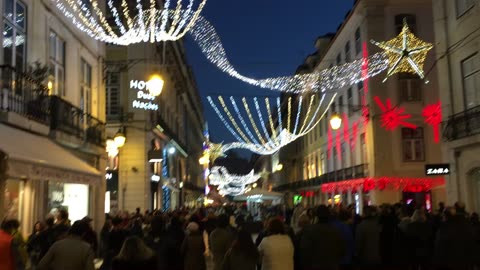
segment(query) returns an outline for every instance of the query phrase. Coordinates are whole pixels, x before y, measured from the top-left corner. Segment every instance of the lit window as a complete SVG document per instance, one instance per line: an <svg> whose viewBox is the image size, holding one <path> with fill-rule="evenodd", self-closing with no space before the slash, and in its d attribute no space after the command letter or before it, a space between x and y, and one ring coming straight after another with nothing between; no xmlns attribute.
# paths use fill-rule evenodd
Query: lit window
<svg viewBox="0 0 480 270"><path fill-rule="evenodd" d="M48 80L51 85L50 94L56 94L54 95L64 96L66 95L65 90L65 43L55 32L51 31L49 37L49 76Z"/></svg>
<svg viewBox="0 0 480 270"><path fill-rule="evenodd" d="M425 161L424 144L424 139L423 128L419 127L415 129L407 128L402 128L401 133L402 131L402 143L403 161Z"/></svg>
<svg viewBox="0 0 480 270"><path fill-rule="evenodd" d="M476 54L462 61L461 65L463 81L463 89L464 95L465 109L469 109L474 107L480 105L480 94L478 90L480 89L480 57Z"/></svg>
<svg viewBox="0 0 480 270"><path fill-rule="evenodd" d="M92 97L92 68L83 58L81 61L81 73L80 84L81 88L80 99L80 107L84 113L89 114L91 113Z"/></svg>
<svg viewBox="0 0 480 270"><path fill-rule="evenodd" d="M27 12L25 4L17 0L6 0L4 5L3 34L3 64L13 66L16 70L25 71L26 53L26 41L27 37L26 32L26 24Z"/></svg>

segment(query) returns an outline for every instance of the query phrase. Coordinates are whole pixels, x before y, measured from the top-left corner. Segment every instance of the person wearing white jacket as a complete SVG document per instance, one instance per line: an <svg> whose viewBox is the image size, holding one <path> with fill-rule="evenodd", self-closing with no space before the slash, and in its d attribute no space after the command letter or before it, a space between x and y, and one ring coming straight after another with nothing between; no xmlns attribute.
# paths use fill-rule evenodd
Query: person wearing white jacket
<svg viewBox="0 0 480 270"><path fill-rule="evenodd" d="M262 270L294 270L294 247L292 241L289 236L285 233L284 226L281 220L277 218L272 218L269 222L267 228L268 236L264 238L258 247L262 260Z"/></svg>

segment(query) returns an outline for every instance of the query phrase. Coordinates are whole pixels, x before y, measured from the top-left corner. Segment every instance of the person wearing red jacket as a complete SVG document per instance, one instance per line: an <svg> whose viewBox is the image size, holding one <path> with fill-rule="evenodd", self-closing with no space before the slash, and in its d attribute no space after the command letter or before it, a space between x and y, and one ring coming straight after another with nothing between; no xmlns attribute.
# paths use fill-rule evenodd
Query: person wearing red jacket
<svg viewBox="0 0 480 270"><path fill-rule="evenodd" d="M0 270L24 270L25 266L21 257L19 250L18 244L12 235L14 228L14 224L11 220L7 220L2 222L0 230L0 262L2 262L0 265Z"/></svg>

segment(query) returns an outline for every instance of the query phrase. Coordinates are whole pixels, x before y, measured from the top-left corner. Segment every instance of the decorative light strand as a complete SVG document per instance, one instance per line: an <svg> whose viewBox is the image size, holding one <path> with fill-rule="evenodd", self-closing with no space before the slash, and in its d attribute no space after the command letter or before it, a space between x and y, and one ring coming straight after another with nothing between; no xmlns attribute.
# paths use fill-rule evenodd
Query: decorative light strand
<svg viewBox="0 0 480 270"><path fill-rule="evenodd" d="M157 9L157 0L150 0L150 4L148 8L144 10L142 0L136 0L136 16L131 18L127 0L122 0L120 5L123 12L121 16L113 0L108 0L107 5L112 15L115 26L119 29L120 35L115 32L100 8L97 0L88 0L92 7L87 7L82 0L50 0L56 3L57 8L64 13L65 17L71 20L76 27L93 38L105 42L120 45L128 45L133 43L146 42L174 41L183 37L194 25L206 3L206 0L200 0L197 9L193 11L194 0L189 0L185 10L182 4L183 0L177 0L175 8L171 7L171 0L164 1L163 8ZM126 21L126 26L121 22Z"/></svg>
<svg viewBox="0 0 480 270"><path fill-rule="evenodd" d="M275 126L273 122L273 119L270 106L269 98L265 98L265 102L269 119L269 120L272 136L273 139L276 139L277 135L277 130L276 132Z"/></svg>
<svg viewBox="0 0 480 270"><path fill-rule="evenodd" d="M247 125L236 103L235 99L234 99L231 95L230 100L239 119L243 127L247 133L250 137L253 142L253 143L258 144L258 142L257 140L250 130L250 129ZM250 119L252 117L251 114L249 115Z"/></svg>
<svg viewBox="0 0 480 270"><path fill-rule="evenodd" d="M257 136L262 143L264 145L268 144L267 143L261 134L251 113L250 110L249 106L245 97L242 99L243 104L248 116L252 126Z"/></svg>
<svg viewBox="0 0 480 270"><path fill-rule="evenodd" d="M219 118L223 122L226 127L230 132L237 140L242 142L243 140L234 130L230 125L225 119L220 111L210 96L208 96L207 99Z"/></svg>
<svg viewBox="0 0 480 270"><path fill-rule="evenodd" d="M267 130L266 125L264 121L262 113L260 109L259 103L257 97L255 97L254 100L255 107L257 112L259 116L261 126L263 131L265 135L266 140L268 140L267 146L271 144L271 138Z"/></svg>
<svg viewBox="0 0 480 270"><path fill-rule="evenodd" d="M297 114L294 127L293 134L295 134L297 130L299 122L302 106L303 98L303 96L300 96L299 99L299 103L297 107L298 107Z"/></svg>
<svg viewBox="0 0 480 270"><path fill-rule="evenodd" d="M223 97L219 96L218 99L220 102L223 108L223 109L240 136L241 136L246 143L250 143L250 141L249 139L239 127L235 119L231 114L223 99Z"/></svg>

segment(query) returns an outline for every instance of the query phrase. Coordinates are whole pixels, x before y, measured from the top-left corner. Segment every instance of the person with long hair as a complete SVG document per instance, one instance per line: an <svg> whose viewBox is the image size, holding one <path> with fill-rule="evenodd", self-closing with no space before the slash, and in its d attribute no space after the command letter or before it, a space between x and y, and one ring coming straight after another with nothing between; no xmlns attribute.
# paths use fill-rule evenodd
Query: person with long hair
<svg viewBox="0 0 480 270"><path fill-rule="evenodd" d="M154 253L150 248L146 246L142 239L136 236L132 236L127 238L124 242L122 247L118 255L113 259L112 266L112 270L130 270L134 269L143 270L157 270L157 262Z"/></svg>
<svg viewBox="0 0 480 270"><path fill-rule="evenodd" d="M260 254L262 258L262 270L290 270L294 269L294 247L291 238L285 234L285 228L283 222L278 218L271 218L268 223L268 229L267 227L268 236L264 238L258 247Z"/></svg>
<svg viewBox="0 0 480 270"><path fill-rule="evenodd" d="M256 248L251 236L248 232L244 230L240 230L237 234L236 238L232 246L225 255L222 265L222 270L255 270L257 263L259 260L259 253Z"/></svg>
<svg viewBox="0 0 480 270"><path fill-rule="evenodd" d="M34 226L33 229L32 233L29 237L27 241L27 250L33 270L41 259L42 243L46 239L42 239L43 231L45 230L45 226L43 222L39 221L37 221Z"/></svg>

